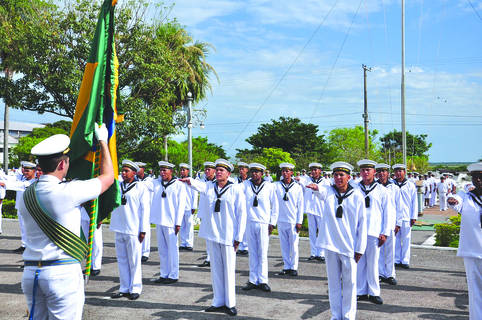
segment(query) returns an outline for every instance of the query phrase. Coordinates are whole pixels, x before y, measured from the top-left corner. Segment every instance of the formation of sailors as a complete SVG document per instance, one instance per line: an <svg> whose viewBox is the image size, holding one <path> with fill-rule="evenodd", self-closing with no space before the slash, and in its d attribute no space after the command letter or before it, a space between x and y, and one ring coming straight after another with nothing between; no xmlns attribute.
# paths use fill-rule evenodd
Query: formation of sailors
<svg viewBox="0 0 482 320"><path fill-rule="evenodd" d="M279 276L298 276L299 236L305 212L308 217L310 248L310 260L325 262L328 278L329 299L332 319L355 319L357 302L367 300L376 304L382 304L380 281L396 286L395 266L409 269L411 229L417 218L417 193L415 185L406 175L406 167L402 163L392 166L367 159L360 160L357 164L360 169L360 178L352 179L353 166L345 162L335 162L330 167L332 178L322 176L322 164L314 162L309 164L310 175L293 176L295 166L290 163L280 163L281 178L275 183L262 163L238 163L240 173L237 179L231 177L235 167L225 159L204 163L204 177L189 178L190 166L184 163L179 165L180 178L174 176L175 165L166 161L159 161L159 179L150 178L144 174L145 163L122 160L121 189L121 205L112 212L110 228L115 234L115 244L119 270L120 284L119 292L112 293L112 298L138 299L142 292L142 262L149 260L149 248L143 249L143 244L149 243L150 223L155 224L160 262L160 276L154 282L167 285L179 281L179 250L192 251L194 244L194 230L193 215L196 210L201 221L198 236L206 240L207 260L200 266L210 266L214 299L205 312L222 312L233 316L237 314L235 288L236 252L249 252L249 278L243 290L271 291L268 276L268 258L269 238L275 227L278 231L283 263ZM472 273L479 273L469 279L471 313L480 314L480 310L472 311L473 304L480 302L480 265L482 257L465 252L481 251L480 233L479 231L467 231L461 243L470 248L462 253ZM48 178L54 175L61 180L68 162L63 155L68 144L59 144L52 150L51 140L49 146L42 145L31 152L56 163L56 167L47 169ZM480 209L480 163L473 194L447 195L449 204L471 214ZM35 253L41 244L32 245L32 236L38 236L39 230L31 226L35 223L29 215L26 231L27 247L32 246L24 257L28 267L43 259ZM79 206L89 198L97 196L108 188L105 168L101 173L102 178L88 180L85 185L93 189L86 195L75 198L74 204ZM35 302L35 294L28 291L33 288L40 269L29 269L23 288L30 308ZM19 203L23 216L34 210L21 198ZM56 265L58 261L64 261L65 252L53 263L42 261L37 266ZM63 188L78 188L83 186L78 182L67 182ZM474 245L465 239L475 235L480 243ZM389 179L390 169L394 169L394 180ZM470 208L462 207L467 201L474 204ZM53 211L62 211L53 205Z"/></svg>

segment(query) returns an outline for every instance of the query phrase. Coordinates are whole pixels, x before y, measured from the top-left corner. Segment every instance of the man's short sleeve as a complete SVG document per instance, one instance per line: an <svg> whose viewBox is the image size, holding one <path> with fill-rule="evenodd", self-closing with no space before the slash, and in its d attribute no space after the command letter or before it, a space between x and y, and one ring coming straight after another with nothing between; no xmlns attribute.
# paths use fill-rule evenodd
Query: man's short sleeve
<svg viewBox="0 0 482 320"><path fill-rule="evenodd" d="M101 191L101 181L97 178L86 180L75 180L70 182L66 184L66 188L71 197L72 200L75 205L79 205L96 198L100 195Z"/></svg>

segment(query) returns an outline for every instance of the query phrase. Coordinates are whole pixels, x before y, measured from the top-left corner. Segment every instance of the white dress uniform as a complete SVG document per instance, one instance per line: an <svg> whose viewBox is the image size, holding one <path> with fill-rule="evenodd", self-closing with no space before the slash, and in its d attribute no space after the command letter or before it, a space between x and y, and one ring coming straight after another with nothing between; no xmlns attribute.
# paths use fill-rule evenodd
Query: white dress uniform
<svg viewBox="0 0 482 320"><path fill-rule="evenodd" d="M391 236L391 231L395 221L392 204L389 193L385 187L374 180L371 185L367 186L361 181L357 187L362 195L365 197L365 204L367 220L367 243L365 253L358 262L357 268L357 295L361 295L380 296L379 272L378 267L380 250L378 237L383 234L387 237Z"/></svg>
<svg viewBox="0 0 482 320"><path fill-rule="evenodd" d="M244 240L240 242L238 249L238 251L244 251L244 252L248 251L248 246L247 233L246 231L243 239ZM235 183L241 184L245 181L249 180L249 178L245 180L243 180L239 175L235 181L237 182Z"/></svg>
<svg viewBox="0 0 482 320"><path fill-rule="evenodd" d="M146 231L145 237L141 245L142 247L142 257L147 257L147 259L150 255L151 233L151 228L149 223L149 227ZM139 182L143 183L149 193L149 205L151 204L153 195L152 182L153 178L149 177L151 176L144 175L144 179L141 179L136 176ZM146 212L148 217L147 221L150 221L150 212ZM121 180L118 181L121 182Z"/></svg>
<svg viewBox="0 0 482 320"><path fill-rule="evenodd" d="M62 319L81 319L84 300L84 282L80 263L48 266L39 268L35 266L25 266L22 281L22 288L30 310L35 300L34 319L45 319L49 318ZM51 215L49 216L76 235L80 237L81 223L81 204L99 196L101 191L101 183L99 179L94 179L83 181L75 181L63 183L53 175L45 174L40 177L36 189L37 198L41 205ZM19 209L23 215L26 231L26 248L23 254L24 261L49 261L72 258L50 240L40 228L27 210L22 197L19 204ZM33 296L34 277L39 270L37 294Z"/></svg>
<svg viewBox="0 0 482 320"><path fill-rule="evenodd" d="M181 226L186 206L187 198L186 190L184 184L178 180L173 178L168 182L163 182L161 177L152 181L153 197L150 213L150 222L157 225L156 229L157 233L158 246L160 258L160 278L179 279L179 252L177 242L177 236L175 233L175 225Z"/></svg>
<svg viewBox="0 0 482 320"><path fill-rule="evenodd" d="M435 205L437 196L437 183L440 181L434 177L431 177L432 191L431 197L430 200L430 207L436 206Z"/></svg>
<svg viewBox="0 0 482 320"><path fill-rule="evenodd" d="M403 264L408 265L410 261L410 254L411 232L410 219L417 219L418 215L417 192L416 188L414 184L405 179L403 182L399 182L395 181L394 184L399 187L399 205L397 209L398 211L396 225L400 227L400 229L396 236L395 260L395 264Z"/></svg>
<svg viewBox="0 0 482 320"><path fill-rule="evenodd" d="M461 214L460 237L457 256L462 257L464 261L468 286L469 300L469 316L471 320L480 319L482 312L482 199L473 193L461 191L454 195L450 195L449 198L454 198L459 202L456 206L450 206Z"/></svg>
<svg viewBox="0 0 482 320"><path fill-rule="evenodd" d="M0 235L3 231L2 230L2 213L3 199L5 198L6 194L6 188L1 186L0 187Z"/></svg>
<svg viewBox="0 0 482 320"><path fill-rule="evenodd" d="M303 190L301 186L292 179L290 184L286 185L283 180L274 183L276 195L278 200L279 209L278 222L278 230L283 261L284 265L283 270L292 270L296 271L298 269L299 255L299 235L296 229L296 224L302 224L303 220L304 206Z"/></svg>
<svg viewBox="0 0 482 320"><path fill-rule="evenodd" d="M379 275L385 278L395 278L396 274L394 266L395 250L395 236L394 231L396 223L398 219L399 210L400 188L396 186L393 182L387 181L386 185L381 184L379 185L384 186L389 194L389 200L391 204L389 213L390 217L389 219L390 223L389 227L390 231L389 235L386 240L384 244L380 247L379 268Z"/></svg>
<svg viewBox="0 0 482 320"><path fill-rule="evenodd" d="M242 186L228 182L224 188L220 189L215 182L204 182L190 178L191 187L199 192L205 199L205 210L202 216L202 221L199 232L199 236L207 240L207 244L211 257L211 272L213 291L213 297L212 306L217 307L225 306L229 308L235 307L236 303L235 296L235 270L236 254L233 245L235 240L240 242L245 232L246 224L246 202ZM219 212L215 212L217 199L220 200Z"/></svg>
<svg viewBox="0 0 482 320"><path fill-rule="evenodd" d="M325 236L320 238L320 246L325 249L326 267L328 279L330 308L332 315L332 319L355 319L356 315L356 284L357 264L354 258L355 253L364 254L367 243L367 223L364 196L355 188L349 186L346 194L338 194L334 186L324 186L315 193L324 203L322 217L322 232ZM339 206L343 209L342 218L337 218L336 213ZM341 205L337 204L341 201L337 199L342 199Z"/></svg>
<svg viewBox="0 0 482 320"><path fill-rule="evenodd" d="M101 270L102 263L103 249L103 243L102 226L99 228L95 228L94 230L92 246L91 265L91 269L96 270ZM85 239L88 239L89 234L90 218L86 210L82 206L81 213L81 224Z"/></svg>
<svg viewBox="0 0 482 320"><path fill-rule="evenodd" d="M439 203L440 211L446 211L447 209L447 196L450 189L448 183L440 181L440 182L437 183L437 190L439 197Z"/></svg>
<svg viewBox="0 0 482 320"><path fill-rule="evenodd" d="M278 218L278 201L276 197L275 189L272 183L263 180L259 186L254 185L251 180L246 180L242 186L246 199L247 221L246 236L250 250L249 257L249 282L256 285L268 283L268 260L269 234L268 225L276 225Z"/></svg>
<svg viewBox="0 0 482 320"><path fill-rule="evenodd" d="M324 185L326 186L330 184L329 180L322 177L318 179L308 177L304 179L300 179L300 183L303 187L304 208L304 212L307 213L308 222L308 226L310 246L310 257L320 258L324 258L324 250L318 246L318 237L323 237L323 234L320 232L321 228L322 208L323 204L314 194L314 191L305 186L311 184L316 184L320 187Z"/></svg>
<svg viewBox="0 0 482 320"><path fill-rule="evenodd" d="M142 290L142 272L141 267L142 247L139 241L139 234L150 229L149 217L150 203L150 193L144 183L135 180L129 184L123 182L119 185L124 199L126 203L118 207L112 212L111 217L110 229L115 233L115 245L118 264L120 283L119 293L136 293L140 294Z"/></svg>
<svg viewBox="0 0 482 320"><path fill-rule="evenodd" d="M205 194L200 193L199 198L198 207L198 211L197 215L199 219L200 218L201 222L201 226L202 224L203 218L205 214L209 215L209 201ZM214 182L217 180L214 177L213 180L208 180L205 175L200 178L195 180L197 180L205 183ZM210 261L210 254L209 247L206 239L206 257L205 262L209 263Z"/></svg>
<svg viewBox="0 0 482 320"><path fill-rule="evenodd" d="M180 235L180 247L186 247L193 248L194 244L194 228L193 210L198 209L198 196L199 198L198 192L186 185L184 185L187 197L186 206L182 222L181 228L179 233Z"/></svg>

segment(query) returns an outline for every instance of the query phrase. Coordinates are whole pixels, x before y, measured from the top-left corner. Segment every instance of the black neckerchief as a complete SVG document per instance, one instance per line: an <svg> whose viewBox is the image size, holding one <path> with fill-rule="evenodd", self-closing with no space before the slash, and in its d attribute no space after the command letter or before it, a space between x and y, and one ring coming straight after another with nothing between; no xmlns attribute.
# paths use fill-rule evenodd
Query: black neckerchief
<svg viewBox="0 0 482 320"><path fill-rule="evenodd" d="M314 183L319 184L323 179L323 177L317 178L319 179L314 179L316 178L311 177L311 181Z"/></svg>
<svg viewBox="0 0 482 320"><path fill-rule="evenodd" d="M292 180L290 184L287 187L286 184L285 185L284 180L281 180L281 184L285 192L283 198L284 201L288 201L288 197L287 195L289 191L293 186L295 183L294 179L290 179Z"/></svg>
<svg viewBox="0 0 482 320"><path fill-rule="evenodd" d="M375 180L373 180L371 184L368 187L368 188L364 185L363 181L360 181L359 184L360 187L363 192L364 192L365 196L365 207L368 208L370 207L370 198L368 195L369 193L375 189L377 185L377 181Z"/></svg>
<svg viewBox="0 0 482 320"><path fill-rule="evenodd" d="M378 183L386 187L390 184L392 184L392 182L388 179L387 178L387 183L385 184L386 183L381 183L380 180L377 180Z"/></svg>
<svg viewBox="0 0 482 320"><path fill-rule="evenodd" d="M255 185L253 181L251 179L251 188L253 192L255 195L253 202L253 207L257 207L258 205L258 199L257 197L259 193L263 188L265 184L266 181L262 180L261 181L260 185Z"/></svg>
<svg viewBox="0 0 482 320"><path fill-rule="evenodd" d="M134 180L130 183L126 184L125 181L124 181L120 183L121 191L121 203L122 205L126 205L127 201L125 194L135 187L137 182L138 181Z"/></svg>
<svg viewBox="0 0 482 320"><path fill-rule="evenodd" d="M165 184L163 180L161 180L161 184L163 187L163 191L161 195L162 198L165 198L166 196L165 190L176 181L177 181L177 179L173 177L172 179Z"/></svg>
<svg viewBox="0 0 482 320"><path fill-rule="evenodd" d="M406 179L403 180L403 181L399 183L396 179L395 181L395 185L396 185L400 188L401 188L406 184L408 180Z"/></svg>
<svg viewBox="0 0 482 320"><path fill-rule="evenodd" d="M244 181L240 175L238 178L238 183L241 183L248 180L250 179L248 178L245 180Z"/></svg>
<svg viewBox="0 0 482 320"><path fill-rule="evenodd" d="M336 186L336 185L333 184L332 186L335 191L335 195L338 201L338 206L336 210L336 217L338 218L342 218L343 213L343 209L342 204L343 200L347 198L354 193L354 191L353 187L349 184L348 185L347 190L344 195L341 195Z"/></svg>
<svg viewBox="0 0 482 320"><path fill-rule="evenodd" d="M481 208L482 208L482 202L479 195L475 194L474 190L472 190L468 192L473 201ZM481 229L482 227L482 210L480 210L480 219Z"/></svg>
<svg viewBox="0 0 482 320"><path fill-rule="evenodd" d="M213 183L215 184L214 189L217 199L216 199L214 212L220 212L220 205L221 201L220 199L223 194L229 189L228 187L232 184L234 184L230 181L229 180L223 188L222 188L220 192L218 192L218 184L217 182Z"/></svg>

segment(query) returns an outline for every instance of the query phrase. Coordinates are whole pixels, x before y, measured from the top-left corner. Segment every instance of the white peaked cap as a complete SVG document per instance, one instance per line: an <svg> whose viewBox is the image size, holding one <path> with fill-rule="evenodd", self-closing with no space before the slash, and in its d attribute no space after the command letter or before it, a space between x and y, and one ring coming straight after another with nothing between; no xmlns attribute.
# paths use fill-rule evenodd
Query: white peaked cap
<svg viewBox="0 0 482 320"><path fill-rule="evenodd" d="M179 168L191 169L190 168L189 164L185 163L180 163L179 166Z"/></svg>
<svg viewBox="0 0 482 320"><path fill-rule="evenodd" d="M482 162L477 162L479 163L473 163L468 166L467 167L468 171L471 172L475 172L482 171Z"/></svg>
<svg viewBox="0 0 482 320"><path fill-rule="evenodd" d="M280 163L279 167L282 169L286 168L292 170L295 168L295 165L294 165L290 163Z"/></svg>
<svg viewBox="0 0 482 320"><path fill-rule="evenodd" d="M320 163L314 162L310 163L309 166L310 170L312 168L318 168L322 169L323 167Z"/></svg>
<svg viewBox="0 0 482 320"><path fill-rule="evenodd" d="M31 149L31 154L37 156L43 157L56 155L59 154L66 154L69 150L70 139L67 135L63 134L57 134L47 138L40 142Z"/></svg>
<svg viewBox="0 0 482 320"><path fill-rule="evenodd" d="M249 169L255 169L263 171L267 170L265 169L267 168L263 165L258 163L250 163L249 165Z"/></svg>
<svg viewBox="0 0 482 320"><path fill-rule="evenodd" d="M235 169L234 168L232 164L226 160L221 158L215 161L215 166L218 167L222 167L226 169L231 172Z"/></svg>
<svg viewBox="0 0 482 320"><path fill-rule="evenodd" d="M351 173L351 172L354 168L352 165L346 162L340 161L336 162L335 162L330 165L330 170L332 170L332 172L339 171L343 171L347 173Z"/></svg>
<svg viewBox="0 0 482 320"><path fill-rule="evenodd" d="M375 167L377 163L375 161L367 159L362 159L357 162L358 167L363 168L361 167L375 168Z"/></svg>
<svg viewBox="0 0 482 320"><path fill-rule="evenodd" d="M406 170L406 166L403 164L394 164L392 167L392 169L402 169Z"/></svg>
<svg viewBox="0 0 482 320"><path fill-rule="evenodd" d="M127 167L131 169L136 172L139 171L139 167L137 163L127 159L126 159L122 161L122 165L123 167Z"/></svg>
<svg viewBox="0 0 482 320"><path fill-rule="evenodd" d="M175 165L166 161L159 161L158 164L160 168L167 168L172 169L176 166Z"/></svg>

